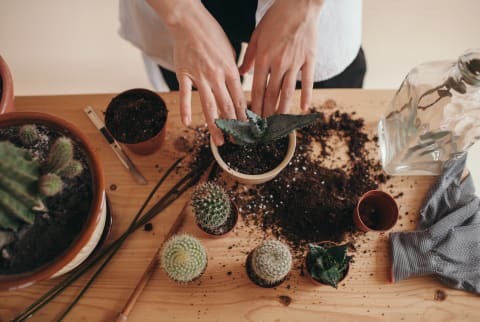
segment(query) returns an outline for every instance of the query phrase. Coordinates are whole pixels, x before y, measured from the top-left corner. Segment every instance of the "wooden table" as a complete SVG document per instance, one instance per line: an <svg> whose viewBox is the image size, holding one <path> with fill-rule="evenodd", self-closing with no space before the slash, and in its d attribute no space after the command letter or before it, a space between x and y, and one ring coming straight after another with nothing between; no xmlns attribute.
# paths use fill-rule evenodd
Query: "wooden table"
<svg viewBox="0 0 480 322"><path fill-rule="evenodd" d="M255 246L249 243L248 234L241 223L236 229L236 233L221 239L207 239L200 234L189 217L182 230L201 238L208 250L209 262L207 270L199 282L188 285L178 285L168 279L161 269L156 270L130 316L130 321L349 321L401 320L420 321L480 321L479 298L473 295L446 288L432 277L413 278L394 284L388 282L389 259L387 234L368 233L364 235L345 283L337 289L315 286L293 269L289 282L274 289L263 289L251 283L244 269L245 253ZM114 94L90 95L16 97L17 111L41 111L55 114L77 124L91 139L103 162L107 185L107 192L113 211L113 226L109 240L113 240L124 231L148 193L167 167L182 154L173 147L173 141L185 132L179 121L177 93L161 94L170 110L168 132L165 148L151 156L131 156L150 183L146 186L137 185L121 164L100 134L88 120L82 110L85 105L91 105L99 113L104 109ZM152 221L153 231L139 230L130 237L97 281L67 317L67 321L110 321L122 307L166 233L188 198L186 194ZM334 99L342 110L355 111L366 120L367 129L373 132L382 112L394 93L389 90L321 90L314 92L314 105L319 105L327 99ZM389 181L395 191L404 193L399 202L401 218L394 230L414 230L422 198L434 180L430 177L396 177ZM0 292L0 321L7 321L57 283L56 279L39 283L26 289L10 292ZM83 277L54 301L35 315L31 321L53 321L78 292L87 277ZM202 121L198 96L193 94L194 122L199 125ZM292 301L288 306L279 299L282 295L290 297ZM162 195L171 185L173 178L157 194ZM233 244L239 245L233 249L228 248Z"/></svg>

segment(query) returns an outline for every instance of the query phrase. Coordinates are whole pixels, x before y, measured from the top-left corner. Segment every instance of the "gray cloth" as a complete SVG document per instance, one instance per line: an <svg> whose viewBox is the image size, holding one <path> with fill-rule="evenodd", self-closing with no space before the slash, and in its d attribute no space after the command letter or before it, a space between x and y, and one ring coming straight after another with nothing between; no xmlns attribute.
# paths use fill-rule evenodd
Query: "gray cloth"
<svg viewBox="0 0 480 322"><path fill-rule="evenodd" d="M420 212L420 221L418 225L418 230L409 232L396 232L390 234L390 241L392 256L392 272L394 281L400 281L411 276L426 275L434 275L443 283L450 287L477 293L480 293L480 199L475 196L474 185L470 174L461 182L461 176L465 166L466 154L461 157L450 162L445 166L445 170L429 193Z"/></svg>

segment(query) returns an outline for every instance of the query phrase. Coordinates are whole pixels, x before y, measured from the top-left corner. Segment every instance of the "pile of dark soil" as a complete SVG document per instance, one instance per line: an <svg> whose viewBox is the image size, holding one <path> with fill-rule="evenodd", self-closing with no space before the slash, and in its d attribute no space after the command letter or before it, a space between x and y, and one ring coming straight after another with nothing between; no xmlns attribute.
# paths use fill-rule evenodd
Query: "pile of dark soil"
<svg viewBox="0 0 480 322"><path fill-rule="evenodd" d="M360 196L369 190L377 188L379 183L387 182L376 155L376 138L368 135L365 130L363 119L355 117L356 113L343 113L337 110L329 114L321 111L322 117L309 127L297 131L297 149L292 161L274 180L261 185L247 187L234 183L228 189L232 195L247 226L259 226L267 236L273 236L288 243L296 255L302 254L309 242L332 241L344 241L350 233L354 233L353 211ZM222 173L218 170L210 177L220 179ZM244 159L246 155L239 155L238 159ZM231 182L226 179L225 185ZM325 110L319 107L319 111Z"/></svg>
<svg viewBox="0 0 480 322"><path fill-rule="evenodd" d="M85 153L78 146L74 145L74 158L82 163L84 169L80 175L74 178L63 178L63 191L58 195L46 198L45 203L49 212L38 213L33 225L23 225L15 235L15 241L2 248L0 255L0 274L14 274L29 271L50 262L66 250L74 241L85 224L92 200L92 180ZM40 125L36 125L40 133L40 140L32 147L32 151L39 151L34 154L41 160L45 160L51 145L62 134ZM18 137L18 127L11 127L7 129L0 129L0 141L7 140L21 147Z"/></svg>

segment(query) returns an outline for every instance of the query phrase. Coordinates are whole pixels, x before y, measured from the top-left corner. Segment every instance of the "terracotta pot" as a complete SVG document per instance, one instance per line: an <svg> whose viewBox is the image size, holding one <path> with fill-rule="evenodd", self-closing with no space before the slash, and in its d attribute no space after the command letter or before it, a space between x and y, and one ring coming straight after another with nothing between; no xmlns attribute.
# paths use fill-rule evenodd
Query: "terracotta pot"
<svg viewBox="0 0 480 322"><path fill-rule="evenodd" d="M233 221L234 221L232 225L227 231L222 234L218 234L218 235L210 233L205 230L197 223L196 224L196 225L201 232L205 235L211 238L222 238L229 234L235 227L237 225L239 217L238 208L236 204L232 201L231 200L232 211ZM187 210L195 219L195 213L192 208L191 205L188 205Z"/></svg>
<svg viewBox="0 0 480 322"><path fill-rule="evenodd" d="M153 153L161 148L165 140L166 134L166 128L168 112L166 105L162 98L156 93L147 89L137 88L125 91L119 94L112 99L107 107L105 115L105 126L112 136L119 142L125 145L128 149L137 154L144 155L152 154ZM150 100L148 103L143 102L138 104L149 104L149 107L162 110L166 112L165 120L158 130L158 132L151 137L139 142L135 142L129 138L119 136L112 121L119 116L116 111L126 103L133 102L140 97ZM131 119L126 119L125 122L131 122ZM137 105L132 105L132 107L140 107ZM139 131L142 129L135 129Z"/></svg>
<svg viewBox="0 0 480 322"><path fill-rule="evenodd" d="M399 216L397 203L391 195L385 192L378 190L372 190L365 193L359 200L353 214L353 218L357 228L365 232L370 231L385 232L393 228L397 221Z"/></svg>
<svg viewBox="0 0 480 322"><path fill-rule="evenodd" d="M310 272L307 265L307 261L308 251L304 258L304 263L303 263L305 270L306 274L311 282L316 285L321 286L331 286L329 285L324 283L314 278L313 277ZM336 246L340 245L339 243L331 241L322 241L324 242L319 242L318 245L323 246L321 245L330 246ZM349 263L343 277L340 279L338 283L342 282L348 276L350 267L350 263Z"/></svg>
<svg viewBox="0 0 480 322"><path fill-rule="evenodd" d="M74 125L62 119L45 113L27 112L15 112L6 114L0 116L0 128L14 125L29 124L39 124L47 126L57 131L62 132L80 146L86 153L92 178L92 187L94 190L92 193L92 202L84 227L71 245L54 259L46 264L31 271L18 274L0 275L0 290L12 290L27 287L39 281L62 275L73 269L85 261L95 248L101 238L105 227L107 206L106 205L105 184L102 165L99 158L94 151L94 147L90 144L87 137Z"/></svg>
<svg viewBox="0 0 480 322"><path fill-rule="evenodd" d="M211 150L216 161L221 168L236 180L241 183L248 184L259 184L264 183L273 179L287 166L294 154L296 146L296 132L292 131L288 136L289 140L288 150L287 151L285 157L279 165L273 169L265 173L255 175L242 173L235 170L229 167L221 157L217 147L214 143L212 137L210 137L210 144Z"/></svg>
<svg viewBox="0 0 480 322"><path fill-rule="evenodd" d="M5 60L4 60L0 54L0 84L1 88L0 105L0 115L6 113L14 111L14 93L13 80L8 66Z"/></svg>

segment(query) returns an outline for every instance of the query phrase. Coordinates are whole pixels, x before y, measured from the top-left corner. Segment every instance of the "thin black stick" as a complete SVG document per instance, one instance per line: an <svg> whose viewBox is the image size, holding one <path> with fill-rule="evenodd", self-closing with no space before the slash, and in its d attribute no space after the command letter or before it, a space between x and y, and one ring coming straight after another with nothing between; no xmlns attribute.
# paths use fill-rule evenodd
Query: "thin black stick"
<svg viewBox="0 0 480 322"><path fill-rule="evenodd" d="M92 260L90 264L76 271L67 278L49 290L36 301L33 303L18 315L11 321L21 321L30 318L37 311L47 304L81 276L114 248L117 243L121 245L128 235L134 230L133 227L135 223L157 190L175 168L183 159L183 157L178 159L172 164L152 190L133 220L126 232L111 244L108 246Z"/></svg>

